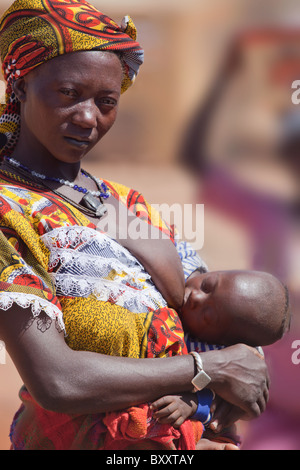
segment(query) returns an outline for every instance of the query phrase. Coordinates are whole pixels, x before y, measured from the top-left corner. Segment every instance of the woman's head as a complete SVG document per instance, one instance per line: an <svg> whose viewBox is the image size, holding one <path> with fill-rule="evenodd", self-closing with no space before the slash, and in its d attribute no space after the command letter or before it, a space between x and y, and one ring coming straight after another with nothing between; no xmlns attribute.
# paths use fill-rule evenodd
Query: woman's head
<svg viewBox="0 0 300 470"><path fill-rule="evenodd" d="M15 82L14 91L21 105L21 131L19 144L22 145L22 152L33 153L43 160L43 167L46 171L47 160L51 166L52 157L64 163L77 163L88 153L109 130L115 122L120 95L123 72L119 58L116 54L100 51L82 51L71 54L60 56L42 65Z"/></svg>
<svg viewBox="0 0 300 470"><path fill-rule="evenodd" d="M0 25L0 50L4 76L7 82L7 92L6 105L1 108L0 131L9 139L2 153L11 153L17 141L20 122L20 102L13 92L13 88L16 80L24 78L38 67L58 57L81 51L103 51L116 52L121 60L123 71L121 89L123 93L134 80L143 61L143 52L140 46L136 41L136 31L131 19L127 16L121 28L112 20L98 11L84 0L72 0L72 2L64 0L17 0L3 16Z"/></svg>

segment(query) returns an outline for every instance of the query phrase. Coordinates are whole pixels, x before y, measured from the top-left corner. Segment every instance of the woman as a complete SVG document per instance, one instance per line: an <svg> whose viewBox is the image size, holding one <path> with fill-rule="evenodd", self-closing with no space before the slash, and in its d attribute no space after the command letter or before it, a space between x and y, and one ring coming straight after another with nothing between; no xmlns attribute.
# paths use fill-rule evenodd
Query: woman
<svg viewBox="0 0 300 470"><path fill-rule="evenodd" d="M203 429L188 421L177 430L167 425L159 426L151 419L151 411L147 403L162 395L193 390L191 382L197 371L203 378L198 361L186 353L181 325L174 310L160 307L180 305L183 280L172 233L139 193L120 185L99 181L81 170L81 160L115 122L120 94L132 83L142 61L142 51L135 39L135 30L130 18L122 30L111 20L84 1L44 0L17 0L2 18L0 40L1 55L7 86L7 102L2 111L0 129L2 133L1 202L1 259L0 334L25 384L20 393L22 405L13 422L11 436L13 449L93 449L136 448L194 449ZM243 414L251 417L259 415L264 408L268 397L268 378L265 364L252 349L239 345L223 351L214 351L203 356L204 368L215 391ZM144 241L130 239L129 227L132 220L141 220L142 230L150 227L164 235L144 246ZM126 288L140 290L140 304L146 308L138 313L126 304ZM172 269L172 279L163 269L167 262ZM156 357L167 357L159 362Z"/></svg>

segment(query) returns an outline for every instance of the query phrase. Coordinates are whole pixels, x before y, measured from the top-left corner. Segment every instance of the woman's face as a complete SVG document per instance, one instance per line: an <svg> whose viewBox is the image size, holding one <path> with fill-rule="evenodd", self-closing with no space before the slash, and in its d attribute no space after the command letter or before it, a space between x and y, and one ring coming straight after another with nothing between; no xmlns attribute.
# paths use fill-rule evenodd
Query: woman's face
<svg viewBox="0 0 300 470"><path fill-rule="evenodd" d="M21 102L21 138L27 151L38 153L41 160L50 155L57 160L67 163L79 162L109 130L115 122L120 95L123 74L120 61L116 54L98 51L83 51L69 54L50 60L26 76L17 88L17 95Z"/></svg>

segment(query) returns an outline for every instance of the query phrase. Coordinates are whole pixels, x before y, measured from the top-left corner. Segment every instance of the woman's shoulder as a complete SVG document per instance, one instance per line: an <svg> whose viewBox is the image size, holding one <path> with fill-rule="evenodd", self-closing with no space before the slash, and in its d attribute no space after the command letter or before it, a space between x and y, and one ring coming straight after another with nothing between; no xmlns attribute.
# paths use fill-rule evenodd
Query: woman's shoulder
<svg viewBox="0 0 300 470"><path fill-rule="evenodd" d="M141 192L137 190L131 188L122 184L110 181L104 181L107 185L112 195L127 206L127 208L133 212L136 216L144 220L150 224L158 228L174 241L174 227L170 226L162 219L161 215L157 209L150 203L146 200Z"/></svg>
<svg viewBox="0 0 300 470"><path fill-rule="evenodd" d="M125 185L115 182L104 180L105 184L107 185L109 189L111 194L118 200L127 206L127 208L133 212L136 215L140 217L148 217L153 210L152 206L147 202L142 194L137 190L131 188Z"/></svg>
<svg viewBox="0 0 300 470"><path fill-rule="evenodd" d="M132 199L132 198L135 194L135 197L145 201L144 198L140 192L123 184L116 182L108 180L104 180L104 182L108 187L113 196L122 201L125 202L127 201L129 203Z"/></svg>

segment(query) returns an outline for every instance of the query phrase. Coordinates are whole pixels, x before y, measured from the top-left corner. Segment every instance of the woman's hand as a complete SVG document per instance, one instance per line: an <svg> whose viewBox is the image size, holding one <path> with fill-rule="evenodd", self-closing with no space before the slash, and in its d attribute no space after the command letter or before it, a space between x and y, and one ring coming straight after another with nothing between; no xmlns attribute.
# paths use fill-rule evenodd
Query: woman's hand
<svg viewBox="0 0 300 470"><path fill-rule="evenodd" d="M212 417L211 421L208 426L209 429L215 433L220 433L224 429L228 428L241 419L246 419L246 414L244 411L219 397L220 396L216 395L211 407L211 413Z"/></svg>
<svg viewBox="0 0 300 470"><path fill-rule="evenodd" d="M204 370L211 376L212 380L210 387L223 399L243 411L243 415L238 417L244 419L252 419L258 417L265 410L269 397L269 376L266 364L263 358L256 349L242 344L238 344L221 350L219 352L213 351L202 354Z"/></svg>

